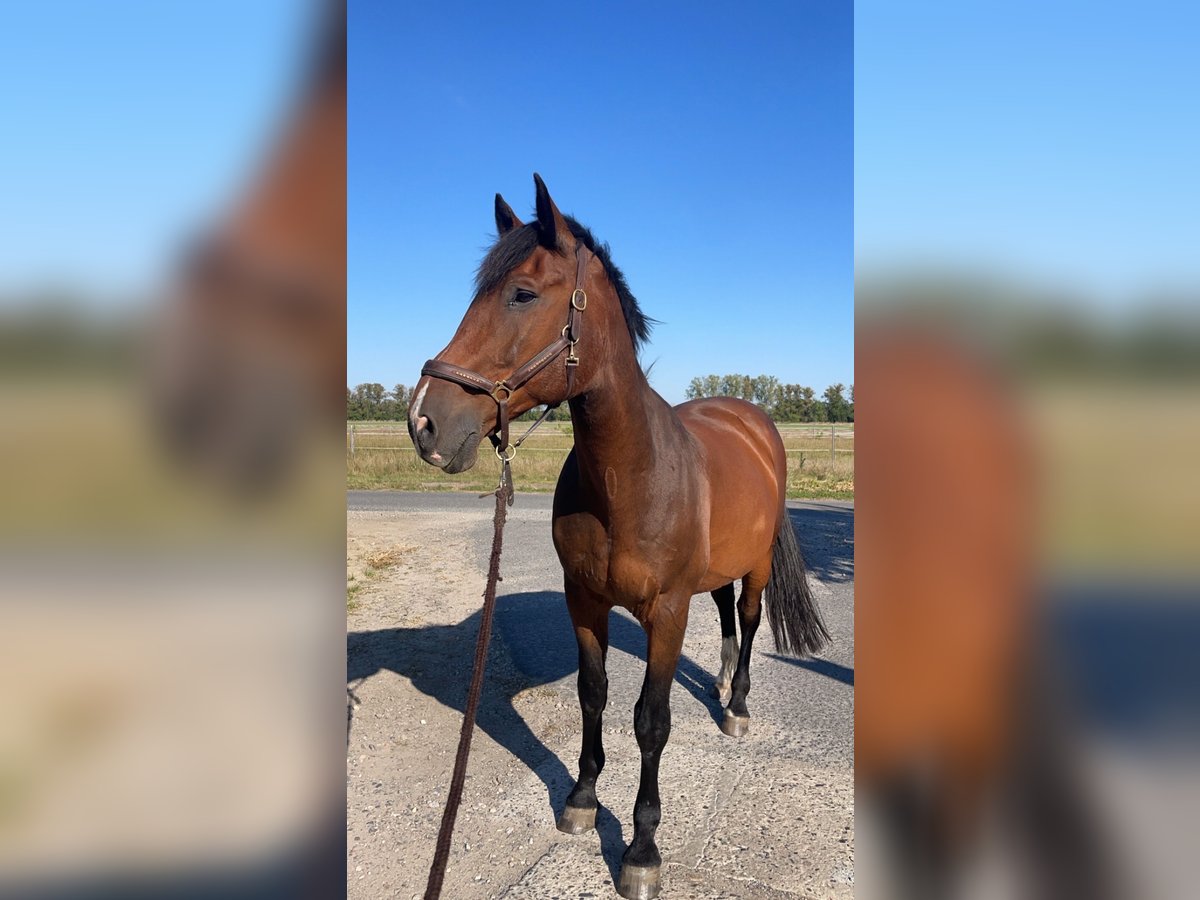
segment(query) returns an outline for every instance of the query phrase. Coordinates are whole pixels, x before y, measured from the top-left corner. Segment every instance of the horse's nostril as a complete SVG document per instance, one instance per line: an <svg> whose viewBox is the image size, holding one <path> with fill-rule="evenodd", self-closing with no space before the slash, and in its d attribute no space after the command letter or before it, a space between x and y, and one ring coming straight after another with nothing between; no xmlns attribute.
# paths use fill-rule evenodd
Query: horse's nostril
<svg viewBox="0 0 1200 900"><path fill-rule="evenodd" d="M418 449L424 453L429 453L433 451L436 444L436 425L433 419L425 415L420 415L416 422L414 439Z"/></svg>

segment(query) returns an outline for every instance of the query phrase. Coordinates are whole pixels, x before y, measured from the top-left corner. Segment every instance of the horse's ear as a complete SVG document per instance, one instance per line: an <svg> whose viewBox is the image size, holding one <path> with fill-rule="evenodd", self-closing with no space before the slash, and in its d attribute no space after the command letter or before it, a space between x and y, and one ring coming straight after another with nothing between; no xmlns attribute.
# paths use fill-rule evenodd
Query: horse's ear
<svg viewBox="0 0 1200 900"><path fill-rule="evenodd" d="M517 216L498 192L495 196L495 217L498 235L503 236L514 228L524 224Z"/></svg>
<svg viewBox="0 0 1200 900"><path fill-rule="evenodd" d="M552 250L557 250L560 246L561 236L569 233L568 225L551 198L544 182L536 172L534 178L536 189L536 205L539 240L542 245Z"/></svg>

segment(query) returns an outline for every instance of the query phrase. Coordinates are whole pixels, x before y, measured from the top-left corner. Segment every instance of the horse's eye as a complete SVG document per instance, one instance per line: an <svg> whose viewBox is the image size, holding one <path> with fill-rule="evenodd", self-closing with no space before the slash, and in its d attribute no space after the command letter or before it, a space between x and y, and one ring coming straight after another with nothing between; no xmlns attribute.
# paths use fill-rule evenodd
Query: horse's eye
<svg viewBox="0 0 1200 900"><path fill-rule="evenodd" d="M523 304L528 303L536 299L536 294L527 290L518 290L511 301L512 304Z"/></svg>

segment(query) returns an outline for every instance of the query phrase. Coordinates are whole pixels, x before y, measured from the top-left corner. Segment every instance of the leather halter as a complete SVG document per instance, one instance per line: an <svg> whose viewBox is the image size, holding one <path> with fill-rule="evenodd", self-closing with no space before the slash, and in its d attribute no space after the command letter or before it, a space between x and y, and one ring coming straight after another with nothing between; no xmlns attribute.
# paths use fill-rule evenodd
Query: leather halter
<svg viewBox="0 0 1200 900"><path fill-rule="evenodd" d="M587 297L584 287L587 265L593 254L583 243L577 243L576 254L577 261L575 287L570 298L566 324L558 338L505 378L494 382L480 373L436 359L429 359L422 368L422 374L451 381L469 390L489 395L497 405L498 423L496 434L492 438L497 456L506 463L514 457L519 446L559 403L548 407L541 417L513 444L509 444L509 425L508 402L512 395L565 351L569 351L566 360L567 393L565 399L569 399L574 390L574 374L580 360L574 350L581 336L582 313L587 307Z"/></svg>
<svg viewBox="0 0 1200 900"><path fill-rule="evenodd" d="M566 350L567 400L573 395L575 371L580 361L574 350L581 333L581 315L588 305L584 284L587 265L593 253L579 242L576 248L577 265L575 287L570 298L566 324L558 338L504 379L494 382L477 372L433 359L426 361L421 374L451 381L471 391L488 394L498 406L498 430L491 438L501 465L500 482L494 494L496 501L493 541L471 679L452 777L425 893L425 900L437 900L441 894L454 826L461 801L471 740L483 684L483 677L495 606L506 504L512 506L514 495L510 467L517 448L562 401L549 407L515 444L508 444L509 430L508 401L515 392Z"/></svg>

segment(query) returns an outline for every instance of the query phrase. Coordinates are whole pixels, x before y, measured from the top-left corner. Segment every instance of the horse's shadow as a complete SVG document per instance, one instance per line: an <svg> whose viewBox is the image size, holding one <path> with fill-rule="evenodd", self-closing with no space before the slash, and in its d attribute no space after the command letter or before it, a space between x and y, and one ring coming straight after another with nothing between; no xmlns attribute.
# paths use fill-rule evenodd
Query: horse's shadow
<svg viewBox="0 0 1200 900"><path fill-rule="evenodd" d="M795 508L788 507L788 517L796 532L810 576L815 577L826 583L852 583L854 576L854 508L815 503Z"/></svg>
<svg viewBox="0 0 1200 900"><path fill-rule="evenodd" d="M499 597L484 689L477 720L478 727L525 764L545 785L552 814L560 813L575 779L556 753L541 741L514 704L514 697L528 689L555 682L577 671L577 648L562 592L525 592ZM350 696L361 681L386 669L410 681L420 692L459 712L464 710L480 616L477 611L457 624L357 632L348 634L348 689ZM708 693L715 677L686 656L681 656L674 679L705 707L718 724L723 711L719 701ZM612 612L609 624L609 646L646 662L646 635L639 625L622 615ZM606 864L616 880L624 847L621 826L617 818L601 804L596 823ZM353 703L348 706L347 740L352 727ZM578 721L578 709L562 712Z"/></svg>

